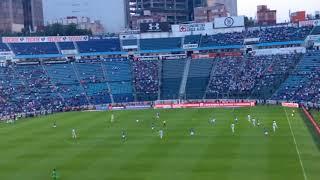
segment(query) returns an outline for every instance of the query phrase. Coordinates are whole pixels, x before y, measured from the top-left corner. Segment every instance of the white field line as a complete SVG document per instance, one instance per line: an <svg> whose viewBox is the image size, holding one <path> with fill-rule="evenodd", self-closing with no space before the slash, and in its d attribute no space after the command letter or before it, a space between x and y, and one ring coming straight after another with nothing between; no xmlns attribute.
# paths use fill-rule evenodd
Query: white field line
<svg viewBox="0 0 320 180"><path fill-rule="evenodd" d="M293 132L292 127L290 121L288 117L287 111L286 111L285 107L283 107L286 114L286 116L289 126L293 139L295 146L296 150L299 160L302 171L304 178L304 180L308 180L307 176L306 175L305 169L302 162L300 152L297 145L294 133Z"/></svg>

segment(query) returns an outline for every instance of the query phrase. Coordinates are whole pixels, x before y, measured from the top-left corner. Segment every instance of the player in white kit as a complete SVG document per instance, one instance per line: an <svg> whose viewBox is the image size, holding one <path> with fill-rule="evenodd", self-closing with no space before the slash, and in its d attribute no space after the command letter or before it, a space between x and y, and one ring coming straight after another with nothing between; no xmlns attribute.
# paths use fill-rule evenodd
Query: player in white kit
<svg viewBox="0 0 320 180"><path fill-rule="evenodd" d="M251 115L246 116L248 117L248 121L251 122Z"/></svg>
<svg viewBox="0 0 320 180"><path fill-rule="evenodd" d="M72 129L72 137L73 139L77 139L77 137L76 130L74 129Z"/></svg>
<svg viewBox="0 0 320 180"><path fill-rule="evenodd" d="M216 119L214 118L210 120L210 123L213 125L215 125L216 121Z"/></svg>
<svg viewBox="0 0 320 180"><path fill-rule="evenodd" d="M252 123L255 128L256 125L256 119L252 119Z"/></svg>
<svg viewBox="0 0 320 180"><path fill-rule="evenodd" d="M113 123L114 121L114 114L111 114L111 117L110 122Z"/></svg>
<svg viewBox="0 0 320 180"><path fill-rule="evenodd" d="M273 132L275 132L278 127L276 121L274 120L272 125L273 129Z"/></svg>
<svg viewBox="0 0 320 180"><path fill-rule="evenodd" d="M233 123L232 122L231 127L232 132L234 135L235 129L235 124Z"/></svg>
<svg viewBox="0 0 320 180"><path fill-rule="evenodd" d="M194 128L191 128L190 131L190 136L194 136L195 134L195 132Z"/></svg>
<svg viewBox="0 0 320 180"><path fill-rule="evenodd" d="M160 139L163 139L164 134L163 130L159 130L159 133Z"/></svg>

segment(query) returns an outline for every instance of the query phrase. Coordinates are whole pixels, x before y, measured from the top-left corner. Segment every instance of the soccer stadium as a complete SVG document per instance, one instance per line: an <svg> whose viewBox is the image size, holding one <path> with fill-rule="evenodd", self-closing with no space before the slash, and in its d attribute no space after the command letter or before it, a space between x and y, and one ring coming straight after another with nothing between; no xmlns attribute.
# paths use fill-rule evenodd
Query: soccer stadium
<svg viewBox="0 0 320 180"><path fill-rule="evenodd" d="M296 24L292 23L269 26L245 27L238 22L241 17L219 18L227 27L215 27L220 23L196 23L172 25L169 31L152 22L148 28L154 32L125 32L115 36L48 36L26 37L2 37L0 45L0 180L40 180L49 179L74 180L84 179L95 180L109 179L116 180L166 180L190 179L205 180L219 179L256 180L317 180L320 176L320 27L312 20Z"/></svg>

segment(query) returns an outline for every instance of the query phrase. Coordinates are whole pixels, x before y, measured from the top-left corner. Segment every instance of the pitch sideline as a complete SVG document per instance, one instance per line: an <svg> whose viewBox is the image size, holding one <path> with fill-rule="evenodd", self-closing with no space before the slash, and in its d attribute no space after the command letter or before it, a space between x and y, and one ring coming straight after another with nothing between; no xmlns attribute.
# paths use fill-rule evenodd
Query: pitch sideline
<svg viewBox="0 0 320 180"><path fill-rule="evenodd" d="M295 145L296 151L298 155L299 160L302 171L303 172L304 180L308 180L308 178L307 178L304 166L302 162L300 152L297 145L294 133L293 132L292 127L290 121L288 117L287 111L286 111L285 107L282 108L284 109L286 116L286 118L288 122L289 126L293 139Z"/></svg>

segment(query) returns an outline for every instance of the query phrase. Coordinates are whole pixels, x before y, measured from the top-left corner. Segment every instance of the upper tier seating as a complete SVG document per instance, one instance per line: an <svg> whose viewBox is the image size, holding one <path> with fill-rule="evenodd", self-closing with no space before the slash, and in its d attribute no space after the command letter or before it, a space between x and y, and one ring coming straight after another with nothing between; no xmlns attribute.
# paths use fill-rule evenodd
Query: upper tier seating
<svg viewBox="0 0 320 180"><path fill-rule="evenodd" d="M221 34L223 33L212 35L208 35L202 36L201 43L201 47L219 46L236 45L242 45L244 41L245 35L244 31L240 33L236 32L234 33L229 33Z"/></svg>
<svg viewBox="0 0 320 180"><path fill-rule="evenodd" d="M201 39L201 35L187 35L189 36L185 36L184 43L185 44L199 44Z"/></svg>
<svg viewBox="0 0 320 180"><path fill-rule="evenodd" d="M77 42L80 54L81 53L100 52L108 52L121 51L120 44L120 40L118 39L107 39L103 40L97 40L83 41Z"/></svg>
<svg viewBox="0 0 320 180"><path fill-rule="evenodd" d="M45 43L14 43L10 44L11 47L13 51L16 55L32 55L51 54L59 54L59 52L57 48L55 43L43 42Z"/></svg>
<svg viewBox="0 0 320 180"><path fill-rule="evenodd" d="M0 52L4 52L9 51L11 50L8 48L6 44L2 43L0 43Z"/></svg>
<svg viewBox="0 0 320 180"><path fill-rule="evenodd" d="M61 50L75 50L76 49L73 42L59 42L58 44Z"/></svg>
<svg viewBox="0 0 320 180"><path fill-rule="evenodd" d="M174 49L181 48L181 38L158 38L154 39L141 39L140 42L140 49L143 50L151 50L168 49Z"/></svg>

